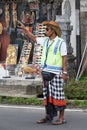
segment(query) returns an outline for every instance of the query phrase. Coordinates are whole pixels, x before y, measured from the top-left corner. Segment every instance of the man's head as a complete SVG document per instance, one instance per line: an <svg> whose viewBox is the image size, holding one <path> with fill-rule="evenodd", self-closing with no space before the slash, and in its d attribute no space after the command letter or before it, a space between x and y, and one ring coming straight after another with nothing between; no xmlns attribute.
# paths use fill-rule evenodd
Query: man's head
<svg viewBox="0 0 87 130"><path fill-rule="evenodd" d="M60 37L61 37L61 29L58 24L57 22L53 21L47 22L49 21L44 21L46 22L42 22L42 24L47 26L46 31L50 30L48 29L53 29L51 30L55 31L56 35Z"/></svg>

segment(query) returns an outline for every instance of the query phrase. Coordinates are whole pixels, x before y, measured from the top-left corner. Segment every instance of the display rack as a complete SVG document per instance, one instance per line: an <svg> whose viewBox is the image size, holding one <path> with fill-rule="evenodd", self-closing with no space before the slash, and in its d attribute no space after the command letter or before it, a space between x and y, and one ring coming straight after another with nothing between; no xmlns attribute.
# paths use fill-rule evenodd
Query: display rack
<svg viewBox="0 0 87 130"><path fill-rule="evenodd" d="M43 44L41 42L40 44L36 43L34 47L33 61L33 64L41 64L41 60L42 52ZM45 37L46 26L42 25L44 24L39 24L39 22L36 27L36 29L35 33L36 37Z"/></svg>

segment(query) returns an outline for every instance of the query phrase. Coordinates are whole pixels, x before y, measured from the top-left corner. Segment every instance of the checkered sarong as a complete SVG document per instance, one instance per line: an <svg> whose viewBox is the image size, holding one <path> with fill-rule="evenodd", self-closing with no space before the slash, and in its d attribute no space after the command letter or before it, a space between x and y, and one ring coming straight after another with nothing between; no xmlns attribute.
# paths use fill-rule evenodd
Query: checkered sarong
<svg viewBox="0 0 87 130"><path fill-rule="evenodd" d="M44 104L46 104L47 100L49 100L47 101L53 104L53 105L60 106L65 106L66 104L65 97L63 89L63 86L64 82L61 76L62 75L55 75L55 76L52 80L47 83L49 84L45 83L44 82L43 90ZM45 82L47 81L43 81ZM47 98L48 96L48 99Z"/></svg>

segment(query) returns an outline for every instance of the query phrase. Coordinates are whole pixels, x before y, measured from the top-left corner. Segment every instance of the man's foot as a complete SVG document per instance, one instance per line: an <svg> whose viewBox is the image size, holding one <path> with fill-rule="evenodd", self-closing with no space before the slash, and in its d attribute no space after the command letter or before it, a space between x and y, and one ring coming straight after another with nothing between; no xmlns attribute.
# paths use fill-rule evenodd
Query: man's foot
<svg viewBox="0 0 87 130"><path fill-rule="evenodd" d="M45 118L43 118L38 121L36 122L39 124L46 123L47 119Z"/></svg>
<svg viewBox="0 0 87 130"><path fill-rule="evenodd" d="M67 123L65 120L57 120L51 123L54 125L59 125Z"/></svg>
<svg viewBox="0 0 87 130"><path fill-rule="evenodd" d="M47 115L46 117L41 119L38 121L37 122L38 124L47 123L52 123L52 119L50 119Z"/></svg>

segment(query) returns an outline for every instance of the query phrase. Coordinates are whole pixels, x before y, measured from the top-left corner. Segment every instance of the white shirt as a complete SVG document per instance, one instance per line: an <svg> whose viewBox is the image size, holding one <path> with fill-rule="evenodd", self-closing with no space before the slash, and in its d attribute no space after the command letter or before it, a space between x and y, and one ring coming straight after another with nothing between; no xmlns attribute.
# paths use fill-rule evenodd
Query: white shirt
<svg viewBox="0 0 87 130"><path fill-rule="evenodd" d="M63 56L67 55L67 51L66 42L63 41L60 47L60 52L62 57ZM43 45L45 41L48 37L37 37L36 41L37 39L37 45L39 45L43 46ZM54 40L55 40L59 37L57 36L56 35L55 39L51 40L50 39L48 45L50 45L53 41ZM61 73L59 72L53 71L55 72L52 73L59 74ZM45 69L44 69L44 71L49 71ZM49 72L51 72L50 70Z"/></svg>
<svg viewBox="0 0 87 130"><path fill-rule="evenodd" d="M61 45L60 50L61 56L67 55L67 51L66 42L64 40ZM48 37L37 37L37 44L38 44L41 45L39 44L43 45L45 41L47 38ZM51 44L53 40L50 40L49 42L49 46ZM59 37L58 36L54 39L55 40L57 40L55 39Z"/></svg>

